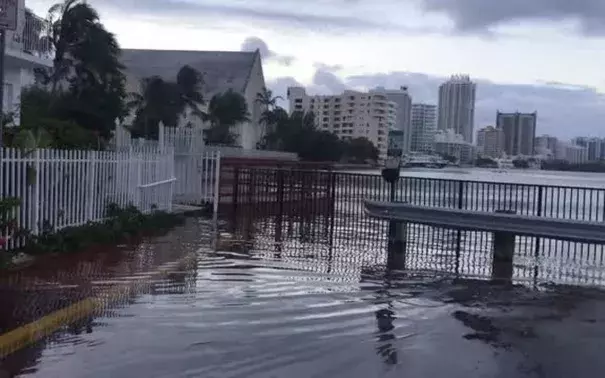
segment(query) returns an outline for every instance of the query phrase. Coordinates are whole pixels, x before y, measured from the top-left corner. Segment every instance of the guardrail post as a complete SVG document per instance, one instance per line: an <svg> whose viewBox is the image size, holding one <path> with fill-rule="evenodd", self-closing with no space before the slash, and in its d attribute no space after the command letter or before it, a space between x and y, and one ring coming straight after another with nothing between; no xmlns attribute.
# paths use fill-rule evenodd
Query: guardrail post
<svg viewBox="0 0 605 378"><path fill-rule="evenodd" d="M493 249L492 272L492 280L504 283L509 283L512 281L513 273L513 266L515 243L515 234L508 232L493 232ZM512 214L516 214L516 211L510 210L497 210L496 213Z"/></svg>
<svg viewBox="0 0 605 378"><path fill-rule="evenodd" d="M407 222L390 221L389 224L388 251L387 265L391 268L400 269L404 269L406 264L407 233Z"/></svg>

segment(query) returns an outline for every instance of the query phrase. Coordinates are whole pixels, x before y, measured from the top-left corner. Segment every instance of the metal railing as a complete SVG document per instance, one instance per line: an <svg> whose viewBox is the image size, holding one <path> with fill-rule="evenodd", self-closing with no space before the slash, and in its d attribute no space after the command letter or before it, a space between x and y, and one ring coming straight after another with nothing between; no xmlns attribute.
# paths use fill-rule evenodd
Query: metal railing
<svg viewBox="0 0 605 378"><path fill-rule="evenodd" d="M52 59L53 55L53 49L50 39L51 25L49 21L38 16L26 10L24 19L25 21L16 31L7 33L7 48L24 52L31 55L41 58Z"/></svg>
<svg viewBox="0 0 605 378"><path fill-rule="evenodd" d="M226 213L238 222L250 217L262 218L264 233L282 237L281 224L301 224L307 241L317 240L323 242L328 239L335 243L348 243L359 249L386 248L388 222L367 217L364 213L364 200L390 201L390 187L380 175L331 171L327 168L306 168L302 166L266 167L229 167L221 173L221 204L232 204L235 193L237 210ZM406 177L401 177L396 186L395 199L414 205L485 212L513 211L521 215L599 222L605 222L605 188L590 188ZM564 283L605 284L605 250L603 245L525 236L518 236L515 247L515 275L516 279ZM491 232L448 229L418 224L409 224L408 229L409 268L414 266L455 273L462 276L481 277L490 275L490 262L493 245ZM270 228L277 227L278 232Z"/></svg>

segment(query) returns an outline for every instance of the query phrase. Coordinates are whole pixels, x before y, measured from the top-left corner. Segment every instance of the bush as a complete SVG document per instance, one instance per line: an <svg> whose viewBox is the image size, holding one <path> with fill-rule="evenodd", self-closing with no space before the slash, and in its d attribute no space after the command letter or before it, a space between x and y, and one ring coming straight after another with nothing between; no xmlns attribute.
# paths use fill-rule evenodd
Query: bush
<svg viewBox="0 0 605 378"><path fill-rule="evenodd" d="M185 220L184 216L160 211L155 211L150 214L143 214L135 207L120 208L116 205L109 205L106 214L108 218L104 222L96 223L89 223L83 226L64 228L55 233L48 224L44 225L41 234L32 238L24 250L28 254L37 255L48 253L57 253L78 252L97 245L107 245L126 240L150 231L157 232L164 232Z"/></svg>

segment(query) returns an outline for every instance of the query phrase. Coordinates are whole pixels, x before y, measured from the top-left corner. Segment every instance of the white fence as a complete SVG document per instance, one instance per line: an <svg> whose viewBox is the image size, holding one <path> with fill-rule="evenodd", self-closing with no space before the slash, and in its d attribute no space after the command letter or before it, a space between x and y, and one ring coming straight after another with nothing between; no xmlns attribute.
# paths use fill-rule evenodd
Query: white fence
<svg viewBox="0 0 605 378"><path fill-rule="evenodd" d="M143 212L149 212L154 209L170 211L172 207L174 180L174 151L170 149L142 148L111 152L100 151L35 150L28 153L17 149L0 148L0 198L13 197L20 198L22 203L20 208L14 212L18 227L28 230L35 235L47 230L52 231L67 227L76 226L104 219L106 207L113 202L122 207L133 205ZM7 247L11 249L21 246L22 240L10 240Z"/></svg>

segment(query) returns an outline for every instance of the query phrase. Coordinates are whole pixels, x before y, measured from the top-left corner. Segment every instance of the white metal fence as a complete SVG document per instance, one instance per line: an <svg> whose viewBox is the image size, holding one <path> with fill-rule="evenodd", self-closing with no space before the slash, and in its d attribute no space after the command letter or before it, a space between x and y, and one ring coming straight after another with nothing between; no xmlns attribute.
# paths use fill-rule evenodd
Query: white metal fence
<svg viewBox="0 0 605 378"><path fill-rule="evenodd" d="M0 198L13 197L21 199L21 207L13 212L18 227L28 230L35 235L45 230L54 231L65 227L76 226L104 219L106 207L113 202L122 207L133 205L143 212L149 212L155 209L168 211L172 210L174 180L174 151L169 148L158 149L141 147L136 149L132 148L126 151L96 151L36 150L28 152L16 149L0 148ZM12 240L7 244L8 250L22 245L23 240Z"/></svg>

